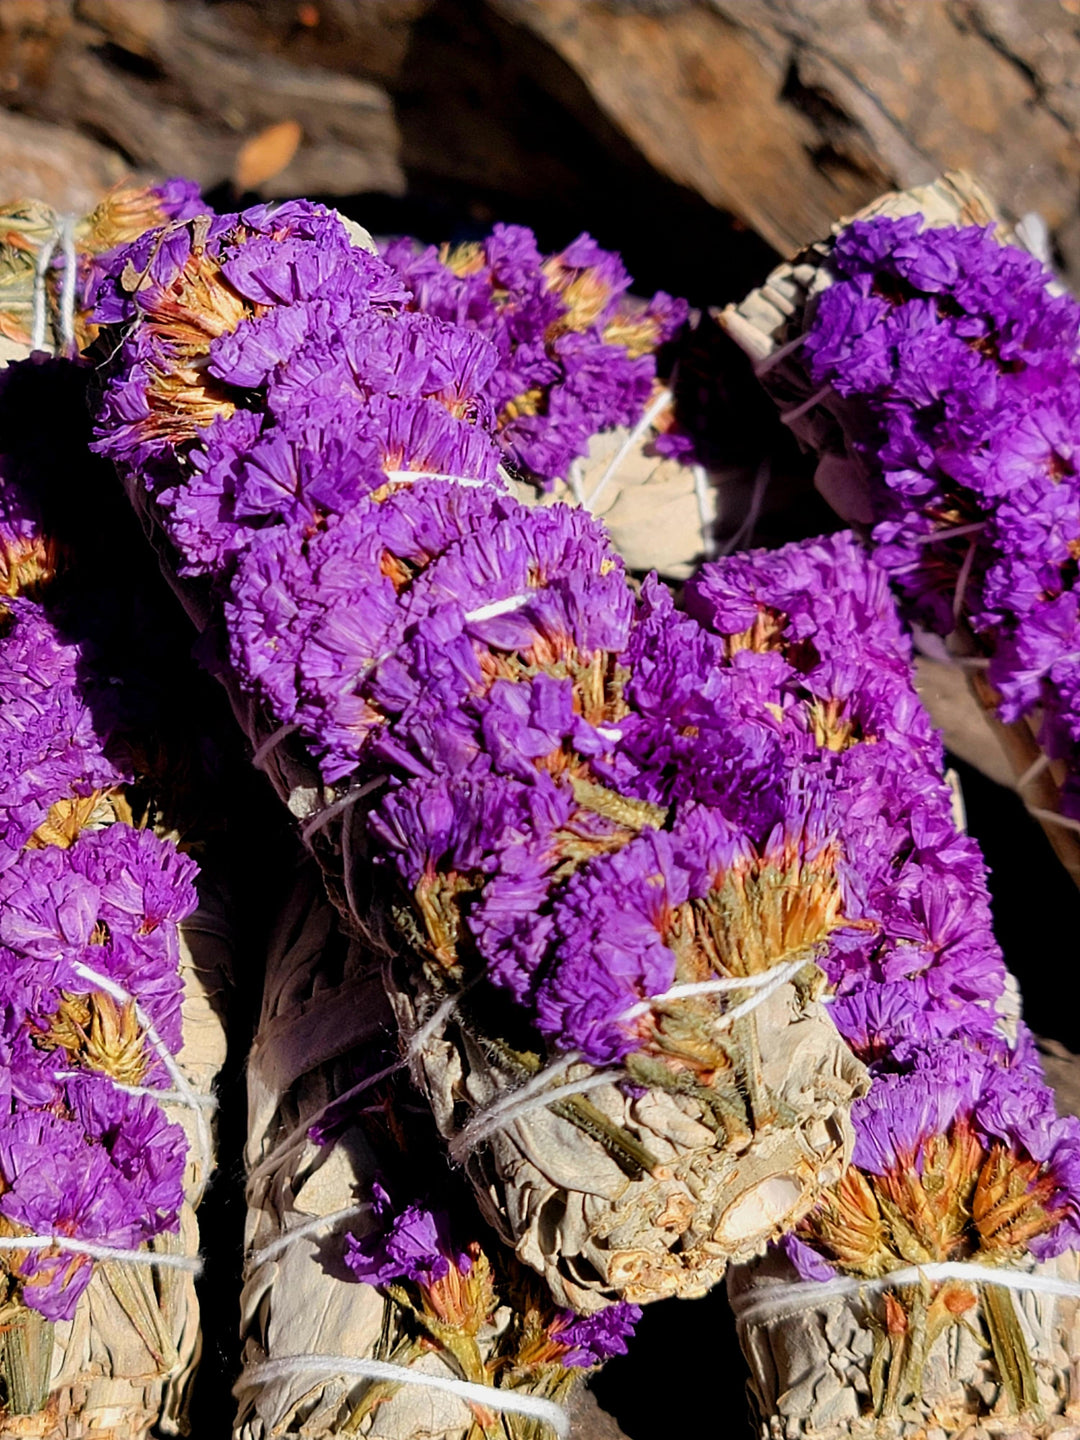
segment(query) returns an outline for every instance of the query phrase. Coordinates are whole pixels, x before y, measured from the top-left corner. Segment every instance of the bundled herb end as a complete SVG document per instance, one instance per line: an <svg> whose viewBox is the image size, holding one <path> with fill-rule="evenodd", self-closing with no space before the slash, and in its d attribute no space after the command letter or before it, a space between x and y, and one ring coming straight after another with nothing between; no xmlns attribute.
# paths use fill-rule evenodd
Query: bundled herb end
<svg viewBox="0 0 1080 1440"><path fill-rule="evenodd" d="M817 782L785 759L775 721L716 636L676 612L655 581L638 597L597 522L562 506L533 512L502 491L496 409L488 396L501 356L481 333L410 309L402 279L320 207L296 204L166 227L103 266L96 318L117 326L98 414L98 448L116 461L131 497L156 531L163 565L204 627L214 626L222 669L249 737L320 859L336 901L391 954L386 972L411 1062L455 1158L465 1160L482 1204L520 1256L544 1273L559 1304L578 1310L707 1289L733 1254L751 1254L794 1222L841 1172L851 1145L847 1109L864 1080L820 1004L821 960L833 931L847 925L829 822L819 827Z"/></svg>
<svg viewBox="0 0 1080 1440"><path fill-rule="evenodd" d="M72 356L92 340L97 330L89 319L88 283L92 258L133 240L148 229L202 212L197 185L175 178L153 188L121 184L109 191L93 211L82 217L63 216L38 200L15 201L0 208L0 362L23 357L30 349Z"/></svg>
<svg viewBox="0 0 1080 1440"><path fill-rule="evenodd" d="M0 611L0 750L6 778L0 812L0 1050L3 1078L0 1123L0 1397L5 1432L53 1438L109 1430L131 1440L155 1426L170 1434L182 1429L198 1345L197 1232L193 1213L212 1166L209 1092L224 1051L215 1005L229 946L221 922L197 903L194 862L177 849L171 825L150 829L165 808L175 821L189 808L176 775L152 760L146 732L161 728L161 677L148 657L162 655L162 625L126 592L132 576L103 582L97 567L102 550L127 538L96 487L95 463L85 450L85 378L68 362L25 362L0 373L0 546L12 562Z"/></svg>
<svg viewBox="0 0 1080 1440"><path fill-rule="evenodd" d="M312 865L294 883L269 947L263 1015L248 1071L250 1100L248 1265L243 1300L245 1368L238 1384L238 1436L354 1434L396 1440L422 1433L446 1440L477 1440L487 1432L528 1440L566 1433L564 1406L577 1382L611 1354L622 1353L639 1312L622 1305L585 1320L554 1306L538 1278L497 1245L469 1211L468 1197L442 1168L435 1131L400 1081L377 1076L389 1061L393 1018L366 947L345 937ZM435 1207L421 1197L436 1189L440 1198Z"/></svg>
<svg viewBox="0 0 1080 1440"><path fill-rule="evenodd" d="M976 1425L985 1433L1046 1435L1069 1431L1076 1404L1077 1221L1080 1216L1080 1121L1058 1118L1029 1039L1023 1032L1015 1050L988 1036L902 1051L892 1070L880 1063L870 1095L853 1110L858 1135L853 1169L786 1243L788 1266L778 1257L732 1278L731 1290L765 1435L915 1435L934 1423L954 1434ZM826 1379L812 1391L798 1377L813 1373Z"/></svg>

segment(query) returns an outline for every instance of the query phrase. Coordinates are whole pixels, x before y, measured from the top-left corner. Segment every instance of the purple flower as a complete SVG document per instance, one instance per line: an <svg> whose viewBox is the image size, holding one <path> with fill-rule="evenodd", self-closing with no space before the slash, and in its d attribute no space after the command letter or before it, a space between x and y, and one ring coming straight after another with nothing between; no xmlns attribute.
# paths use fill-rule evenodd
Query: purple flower
<svg viewBox="0 0 1080 1440"><path fill-rule="evenodd" d="M589 1316L580 1317L569 1311L562 1311L551 1331L552 1337L560 1344L568 1347L567 1352L559 1358L565 1368L587 1368L599 1365L616 1355L626 1354L629 1341L642 1314L641 1307L621 1301Z"/></svg>
<svg viewBox="0 0 1080 1440"><path fill-rule="evenodd" d="M646 305L625 297L630 281L619 257L583 234L562 252L544 259L530 230L500 224L481 245L466 245L455 251L416 250L407 240L393 243L383 253L411 290L418 311L482 332L497 350L500 363L485 384L498 418L499 441L511 460L547 483L566 475L573 459L587 455L592 437L605 429L636 424L654 395L657 349L679 331L687 316L687 305L661 293Z"/></svg>
<svg viewBox="0 0 1080 1440"><path fill-rule="evenodd" d="M981 637L991 658L991 680L1002 696L1001 715L1010 722L1041 706L1049 752L1073 765L1080 736L1080 715L1072 700L1080 691L1080 649L1076 635L1075 579L1080 487L1074 440L1080 415L1080 383L1076 355L1080 307L1072 296L1053 293L1051 274L1032 257L996 241L992 229L925 228L920 215L856 223L838 236L833 257L838 281L821 294L804 343L813 381L846 398L842 420L848 445L869 477L878 557L903 597L908 614L925 627L947 634L961 614Z"/></svg>
<svg viewBox="0 0 1080 1440"><path fill-rule="evenodd" d="M471 1258L453 1244L449 1217L444 1211L427 1209L412 1203L396 1214L389 1192L377 1180L372 1187L375 1212L383 1228L362 1237L346 1236L345 1263L359 1281L374 1285L386 1285L406 1280L425 1288L445 1278L453 1265L463 1276L471 1272Z"/></svg>
<svg viewBox="0 0 1080 1440"><path fill-rule="evenodd" d="M689 898L689 876L678 864L669 835L649 829L619 852L590 862L575 874L555 907L556 942L553 973L538 994L536 1005L538 1027L564 1050L579 1050L592 1064L610 1064L638 1046L641 1017L624 1018L637 1003L667 990L674 983L676 958L667 941L677 908Z"/></svg>

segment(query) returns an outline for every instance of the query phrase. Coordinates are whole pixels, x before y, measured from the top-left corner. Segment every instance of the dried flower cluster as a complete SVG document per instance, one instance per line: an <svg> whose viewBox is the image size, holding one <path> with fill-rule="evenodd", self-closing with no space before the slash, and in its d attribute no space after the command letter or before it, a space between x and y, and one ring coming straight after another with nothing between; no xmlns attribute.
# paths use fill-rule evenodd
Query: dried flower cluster
<svg viewBox="0 0 1080 1440"><path fill-rule="evenodd" d="M1003 720L1041 716L1040 738L1048 755L1068 762L1070 774L1061 799L1065 814L1078 814L1077 747L1080 742L1080 601L1080 481L1076 451L1080 405L1080 303L1054 286L1052 275L1032 256L996 241L992 228L924 228L921 215L856 222L838 236L830 260L838 278L819 297L803 343L812 378L840 397L848 440L871 479L876 557L892 577L912 619L943 635L967 620L990 654L989 679L1000 695Z"/></svg>
<svg viewBox="0 0 1080 1440"><path fill-rule="evenodd" d="M481 331L411 309L402 278L384 261L353 244L335 216L317 206L295 203L166 227L115 253L103 268L95 319L122 328L98 415L97 448L150 494L186 575L208 577L225 625L229 669L278 726L297 730L339 796L373 785L345 822L399 897L395 915L429 984L448 995L483 977L493 1030L543 1057L630 1064L636 1084L691 1096L705 1118L697 1148L739 1154L761 1127L799 1125L803 1118L746 1073L756 1041L745 1026L727 1042L722 993L648 1003L677 983L752 976L804 958L807 997L821 980L812 963L832 930L844 924L832 835L817 823L826 777L802 759L825 743L806 733L785 749L782 721L761 707L759 672L691 618L679 616L655 581L637 597L601 527L581 511L528 509L501 491L498 412L489 395L501 353ZM583 1098L568 1107L639 1173L660 1167L641 1143L615 1133ZM719 1218L696 1230L689 1190L667 1227L714 1274L725 1255L700 1246ZM823 1127L805 1173L834 1160L835 1134ZM759 1245L785 1218L768 1211L740 1241ZM797 1209L810 1203L803 1178L785 1191Z"/></svg>
<svg viewBox="0 0 1080 1440"><path fill-rule="evenodd" d="M973 841L956 833L941 773L939 742L912 691L909 647L887 593L886 575L844 536L732 560L706 570L689 588L688 609L726 630L739 629L773 660L786 658L788 694L799 697L828 782L828 830L834 837L846 927L836 929L823 964L837 991L830 1014L850 1046L871 1068L872 1088L851 1110L857 1136L852 1168L785 1244L805 1279L822 1280L837 1272L868 1279L917 1263L964 1259L1006 1266L1059 1254L1080 1240L1080 1120L1059 1118L1025 1029L1014 1046L1004 1040L998 1003L1007 977L992 933L983 862ZM940 1324L958 1320L976 1299L957 1307L955 1287L940 1289ZM774 695L765 704L779 715L785 701Z"/></svg>
<svg viewBox="0 0 1080 1440"><path fill-rule="evenodd" d="M344 1264L360 1282L380 1287L397 1307L407 1330L413 1330L410 1348L398 1360L415 1361L427 1346L449 1350L467 1381L525 1388L530 1392L556 1397L569 1392L575 1377L570 1372L598 1367L614 1355L624 1354L642 1310L623 1302L586 1317L555 1308L542 1286L511 1258L498 1253L490 1256L476 1239L459 1246L454 1239L454 1224L447 1210L414 1203L397 1205L384 1184L376 1179L372 1184L374 1228L360 1238L347 1236ZM367 1407L378 1401L378 1388L364 1396ZM513 1307L509 1325L504 1317L507 1299Z"/></svg>
<svg viewBox="0 0 1080 1440"><path fill-rule="evenodd" d="M27 362L0 373L0 546L5 568L0 613L0 764L4 778L0 828L0 1235L48 1237L129 1251L178 1225L187 1147L182 1128L168 1122L152 1090L170 1091L173 1082L146 1031L146 1017L173 1053L181 1046L178 924L195 906L194 864L167 841L134 826L126 786L135 778L128 732L140 707L142 679L116 667L127 641L109 636L102 595L74 581L67 551L43 516L56 476L41 469L51 438L26 423L40 381L53 373L62 392L68 366ZM8 1324L26 1306L53 1321L70 1319L95 1265L90 1255L52 1244L46 1248L6 1248L0 1256L0 1310Z"/></svg>
<svg viewBox="0 0 1080 1440"><path fill-rule="evenodd" d="M591 438L600 431L637 424L657 389L657 350L675 337L689 315L686 303L661 292L646 304L627 295L631 280L617 254L603 250L585 233L556 255L542 256L532 231L520 226L496 225L491 236L479 243L417 249L410 240L395 241L382 252L411 292L410 307L483 334L495 347L499 362L484 387L495 411L496 436L511 465L549 488L556 479L567 479L572 462L587 455ZM689 439L668 430L654 440L657 454L684 455L692 448Z"/></svg>
<svg viewBox="0 0 1080 1440"><path fill-rule="evenodd" d="M1042 737L1051 755L1074 761L1076 740L1070 717L1076 602L1073 547L1080 532L1080 484L1074 472L1071 435L1080 309L1072 299L1055 293L1048 273L1031 257L997 243L989 229L924 228L917 216L855 222L837 238L831 259L838 280L819 295L803 343L813 382L831 388L848 443L871 479L874 557L916 623L944 635L965 619L991 652L990 673L1008 720L1043 707ZM1073 1248L1080 1237L1080 1121L1059 1118L1026 1030L1008 1044L986 1001L1005 980L991 932L981 866L970 842L940 833L917 843L932 860L916 910L900 921L896 944L849 993L841 983L832 1018L874 1076L870 1094L852 1107L857 1136L853 1168L786 1242L788 1254L808 1281L843 1275L869 1280L915 1265L953 1260L1023 1269ZM875 1406L889 1415L919 1391L921 1365L938 1338L956 1324L969 1324L981 1304L998 1373L1017 1414L1039 1405L1026 1341L1008 1291L950 1280L884 1296L890 1361L877 1370ZM966 1003L943 1008L934 970L957 974ZM935 967L921 975L919 953L935 955Z"/></svg>
<svg viewBox="0 0 1080 1440"><path fill-rule="evenodd" d="M839 922L833 855L814 829L817 771L798 783L785 756L780 717L733 726L741 711L762 708L750 656L734 657L652 583L636 598L599 524L564 507L534 512L500 492L494 415L484 389L500 359L482 335L404 308L405 292L387 264L352 246L332 214L299 204L160 231L114 259L95 312L100 321L133 321L99 416L97 448L155 490L167 531L191 574L213 573L222 595L232 667L279 723L298 727L328 782L370 774L390 780L368 821L379 863L393 867L413 902L429 964L457 976L476 961L529 1012L552 1043L601 1063L650 1046L664 1053L663 1028L621 1014L643 998L710 971L707 955L695 954L690 906L717 892L729 871L779 868L814 901L795 938L763 936L733 973L754 973L820 941ZM822 852L823 877L798 869ZM734 774L759 774L734 797ZM685 930L681 967L670 940Z"/></svg>

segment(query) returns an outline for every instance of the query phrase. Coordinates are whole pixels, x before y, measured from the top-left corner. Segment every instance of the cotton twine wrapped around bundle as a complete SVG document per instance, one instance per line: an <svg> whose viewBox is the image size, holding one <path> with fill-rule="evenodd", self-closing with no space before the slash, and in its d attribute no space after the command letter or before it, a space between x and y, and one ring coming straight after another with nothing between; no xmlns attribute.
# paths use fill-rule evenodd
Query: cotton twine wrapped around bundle
<svg viewBox="0 0 1080 1440"><path fill-rule="evenodd" d="M1043 1263L1032 1262L1005 1278L1017 1289L1004 1290L991 1271L974 1271L970 1265L912 1267L900 1283L865 1285L853 1280L826 1283L800 1281L793 1267L779 1254L738 1269L728 1284L741 1346L751 1373L749 1389L763 1440L883 1440L951 1436L1073 1440L1080 1431L1080 1297L1078 1256L1072 1250ZM1026 1346L1026 1365L1011 1379L1030 1390L1026 1414L1018 1414L1001 1369L995 1341L1002 1304L1012 1306ZM908 1332L906 1315L921 1315L921 1331Z"/></svg>
<svg viewBox="0 0 1080 1440"><path fill-rule="evenodd" d="M1001 705L1009 676L994 664L994 650L1008 650L978 622L973 630L969 619L987 566L994 562L979 553L980 536L995 505L993 489L974 506L969 492L954 510L928 480L924 488L931 522L913 543L924 546L925 567L899 548L912 540L898 528L879 542L894 552L887 561L905 595L921 648L930 660L963 668L978 710L1000 745L1021 796L1070 875L1080 884L1080 826L1067 782L1076 769L1071 730L1042 714L1039 695ZM854 221L838 221L830 239L814 243L793 260L778 267L762 286L718 316L723 327L753 360L759 378L798 440L818 457L816 486L844 520L868 534L875 522L900 513L887 500L872 440L868 444L868 409L858 383L824 384L811 377L806 341L823 293L840 278L832 257L837 239ZM922 228L990 226L995 241L1029 251L1047 264L1047 241L1037 216L1027 217L1013 231L1002 221L993 203L969 176L951 172L927 186L886 194L852 218L856 223L918 217ZM987 402L998 432L987 441L972 428L966 444L972 458L998 444L1007 418L1002 403ZM1060 528L1048 509L1041 540L1020 542L1038 565L1045 542ZM1039 442L1040 420L1035 418L1025 459L1036 477L1044 461ZM1069 451L1068 430L1043 419L1041 430L1047 445L1062 443ZM893 469L928 464L925 449L916 460L917 446L904 458L894 446ZM1020 669L1049 671L1054 659L1034 652L1020 660ZM1052 559L1066 571L1072 563L1067 520L1059 554ZM942 595L929 610L920 592L924 573ZM948 306L950 281L944 268L930 284ZM1042 302L1048 310L1062 291L1047 272ZM1029 294L1025 307L1037 333L1040 296ZM852 345L857 348L864 321L851 319ZM1025 443L1022 416L1015 427L1018 456ZM1050 602L1058 595L1046 572L1041 579ZM1021 595L1027 582L1017 575L1006 586ZM1058 347L1063 355L1076 344L1062 333ZM926 371L931 389L943 383L932 367ZM873 365L866 366L866 387L876 385ZM1001 282L1003 300L1018 282ZM1033 489L1027 509L1043 504ZM1006 604L1003 618L1006 635L1012 619ZM1016 371L1027 363L1014 357L1007 362ZM993 340L982 343L985 356L991 358ZM941 577L930 574L934 561L941 564ZM895 298L911 298L901 283ZM1072 684L1055 670L1056 683ZM1055 618L1052 629L1069 623ZM1026 691L1039 683L1027 678Z"/></svg>
<svg viewBox="0 0 1080 1440"><path fill-rule="evenodd" d="M956 1435L1075 1436L1080 1412L1075 1363L1080 1335L1080 1258L1072 1247L1080 1236L1080 1121L1058 1117L1029 1036L1022 1026L1014 1045L976 1027L926 1046L915 1023L912 1040L875 1065L874 1086L856 1108L856 1162L836 1188L784 1244L787 1251L730 1273L729 1286L763 1437Z"/></svg>
<svg viewBox="0 0 1080 1440"><path fill-rule="evenodd" d="M225 620L230 656L221 667L254 752L315 849L337 904L396 960L387 970L409 1060L457 1161L464 1161L486 1213L523 1258L543 1272L557 1301L583 1313L618 1300L703 1293L734 1255L752 1255L812 1205L845 1164L848 1104L863 1085L820 1000L822 981L813 959L841 919L832 865L819 875L801 829L813 804L797 784L778 786L792 832L740 859L732 898L716 892L715 913L690 914L713 886L690 834L671 840L664 829L666 779L641 782L657 799L601 780L577 745L602 753L622 740L621 717L633 708L619 654L632 630L644 650L642 685L678 623L666 591L655 584L638 603L600 527L561 506L530 511L503 493L483 383L497 361L481 335L400 308L404 292L391 270L351 241L333 215L302 204L173 226L110 260L100 314L124 328L105 340L110 362L99 424L100 449L113 456L165 570L204 633ZM648 867L654 847L682 846L666 907L630 934L631 964L657 966L616 990L604 1042L543 1041L512 970L487 987L482 962L465 941L470 888L433 849L430 901L389 835L426 783L440 743L394 718L397 701L385 703L385 725L357 689L407 671L421 709L440 694L413 640L500 673L496 697L562 697L549 722L565 729L515 761L516 741L506 761L529 766L524 780L492 773L459 793L461 806L506 793L525 801L538 790L567 810L565 867L551 875L553 904L574 876L590 883L590 862ZM329 664L346 667L328 683L303 678L320 652L313 638L255 640L294 695L286 707L344 703L351 717L336 729L328 713L301 725L247 668L248 616L261 627L265 601L281 594L287 612L345 626ZM408 529L386 545L376 569L360 558L322 568L322 545L365 543L365 528L399 514ZM276 477L247 519L236 491L263 464L259 446L316 426L289 458L264 456ZM528 856L528 837L481 842L481 872ZM649 947L656 925L684 927L684 956ZM333 599L329 577L383 588L379 604L372 597ZM223 463L198 459L198 446L220 437L243 447ZM389 626L364 663L351 655L365 625ZM446 713L446 726L477 724L466 693ZM687 756L675 767L689 791L708 771ZM290 588L312 566L306 607L296 612ZM539 912L529 897L507 898L526 928ZM442 576L458 575L469 596L439 598ZM610 901L599 894L581 914L600 926ZM517 578L523 547L550 556ZM416 757L402 762L374 755L377 740ZM224 353L212 377L198 355ZM449 623L454 634L426 639L429 626ZM700 637L724 664L724 642ZM284 566L280 584L259 568ZM447 935L463 937L461 964Z"/></svg>
<svg viewBox="0 0 1080 1440"><path fill-rule="evenodd" d="M97 329L88 319L85 288L90 258L133 240L149 228L200 211L198 186L182 180L170 180L154 188L121 183L108 192L94 210L85 216L62 214L37 199L14 199L0 205L0 363L21 358L32 350L72 356L92 340Z"/></svg>

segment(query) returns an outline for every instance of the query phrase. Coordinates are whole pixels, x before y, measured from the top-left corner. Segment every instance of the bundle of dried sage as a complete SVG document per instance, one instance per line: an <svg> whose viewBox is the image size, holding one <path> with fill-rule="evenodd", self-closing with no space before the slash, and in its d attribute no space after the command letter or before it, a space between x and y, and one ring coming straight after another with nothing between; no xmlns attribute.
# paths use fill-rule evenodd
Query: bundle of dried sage
<svg viewBox="0 0 1080 1440"><path fill-rule="evenodd" d="M927 186L885 195L770 275L764 285L722 313L720 322L754 361L758 376L800 442L817 455L816 484L836 512L871 538L927 657L965 669L974 699L1003 750L1024 800L1069 873L1080 884L1075 740L1068 717L1072 615L1072 521L1059 521L1074 506L1071 451L1077 311L1047 266L1034 216L1009 229L979 187L965 174L949 174Z"/></svg>
<svg viewBox="0 0 1080 1440"><path fill-rule="evenodd" d="M23 357L32 350L73 356L94 338L96 328L89 319L86 291L92 258L133 240L149 228L203 211L197 185L177 178L151 188L121 183L108 192L93 211L83 216L61 214L39 200L12 199L0 204L0 363Z"/></svg>
<svg viewBox="0 0 1080 1440"><path fill-rule="evenodd" d="M85 374L72 362L37 359L9 364L0 377L0 751L5 774L0 817L0 1049L4 1103L0 1129L0 1399L3 1433L55 1439L106 1433L131 1440L151 1433L186 1433L189 1390L200 1349L195 1277L200 1267L195 1210L213 1168L212 1087L224 1055L223 1004L232 943L221 898L207 875L195 889L192 853L209 854L199 675L186 666L169 620L141 586L147 572L138 534L86 447Z"/></svg>
<svg viewBox="0 0 1080 1440"><path fill-rule="evenodd" d="M96 317L124 328L110 341L97 429L196 624L216 634L221 667L246 733L321 862L334 898L395 962L387 971L414 1068L456 1158L475 1150L469 1173L504 1235L575 1310L708 1288L732 1254L751 1255L805 1212L842 1170L850 1145L847 1107L864 1082L821 1005L818 960L847 918L838 884L839 855L817 827L819 797L829 782L794 730L787 748L756 691L737 626L713 632L678 612L657 581L636 592L599 524L569 507L526 508L505 493L483 385L498 358L480 333L404 308L401 281L329 212L299 203L167 227L105 265ZM736 782L760 745L771 753L753 787Z"/></svg>

